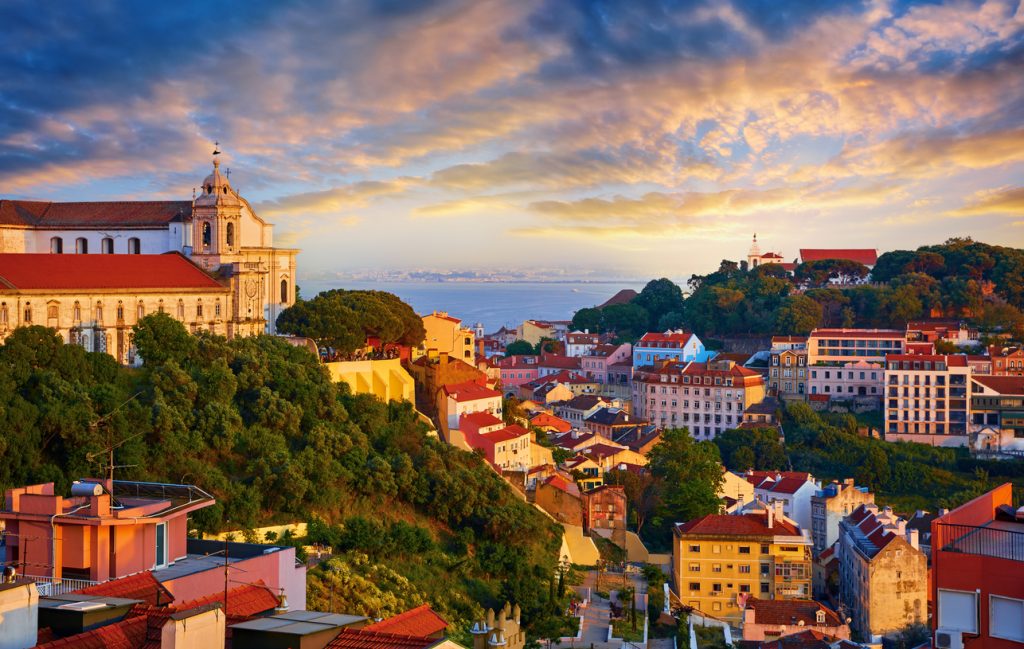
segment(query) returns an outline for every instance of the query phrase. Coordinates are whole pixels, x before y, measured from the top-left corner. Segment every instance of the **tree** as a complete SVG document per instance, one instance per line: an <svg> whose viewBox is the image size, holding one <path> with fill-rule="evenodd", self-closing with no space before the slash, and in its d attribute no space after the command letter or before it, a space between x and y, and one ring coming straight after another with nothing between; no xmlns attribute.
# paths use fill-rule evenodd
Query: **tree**
<svg viewBox="0 0 1024 649"><path fill-rule="evenodd" d="M197 339L186 330L183 324L162 311L142 317L133 328L134 342L139 354L146 364L162 364L170 360L174 360L180 363L196 349Z"/></svg>
<svg viewBox="0 0 1024 649"><path fill-rule="evenodd" d="M660 499L654 510L652 521L657 538L666 544L671 534L671 527L675 522L695 519L719 511L720 502L717 494L723 479L718 448L711 442L695 442L686 428L667 429L662 436L662 441L648 453L649 462L648 469L659 483Z"/></svg>
<svg viewBox="0 0 1024 649"><path fill-rule="evenodd" d="M637 296L631 302L645 309L650 316L649 327L653 328L657 326L661 318L667 314L672 313L682 314L684 306L684 301L681 288L669 279L663 278L655 280L651 280Z"/></svg>
<svg viewBox="0 0 1024 649"><path fill-rule="evenodd" d="M579 309L574 315L571 324L571 328L576 331L588 331L594 333L598 333L604 330L604 318L602 310L596 307Z"/></svg>
<svg viewBox="0 0 1024 649"><path fill-rule="evenodd" d="M278 316L277 327L279 332L312 338L321 345L331 347L342 352L351 352L365 345L367 337L377 337L384 343L394 343L412 346L422 343L425 337L425 331L422 320L408 305L392 294L379 291L350 291L335 289L321 293L312 299L298 302L286 309Z"/></svg>
<svg viewBox="0 0 1024 649"><path fill-rule="evenodd" d="M650 320L650 314L643 308L635 303L612 305L603 309L606 330L614 331L619 340L636 340L646 331Z"/></svg>
<svg viewBox="0 0 1024 649"><path fill-rule="evenodd" d="M847 284L862 280L871 272L866 266L852 260L842 259L825 259L805 262L797 266L794 272L794 277L799 283L812 287L820 288L826 286L831 282L835 281L842 284Z"/></svg>
<svg viewBox="0 0 1024 649"><path fill-rule="evenodd" d="M743 447L736 450L733 454L730 461L726 463L732 470L741 472L755 468L756 458L754 452L750 447Z"/></svg>
<svg viewBox="0 0 1024 649"><path fill-rule="evenodd" d="M777 311L776 320L776 328L780 333L790 335L804 335L808 334L821 323L823 311L822 305L811 298L804 295L793 295L785 298Z"/></svg>
<svg viewBox="0 0 1024 649"><path fill-rule="evenodd" d="M524 340L517 340L506 346L505 353L508 356L529 355L533 355L535 352L534 346L530 345L530 343Z"/></svg>

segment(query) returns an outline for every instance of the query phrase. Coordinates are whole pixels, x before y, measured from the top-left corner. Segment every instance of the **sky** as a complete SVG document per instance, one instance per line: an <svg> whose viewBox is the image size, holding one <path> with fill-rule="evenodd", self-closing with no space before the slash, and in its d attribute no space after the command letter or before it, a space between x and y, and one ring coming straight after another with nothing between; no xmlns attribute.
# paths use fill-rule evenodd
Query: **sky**
<svg viewBox="0 0 1024 649"><path fill-rule="evenodd" d="M914 248L962 235L995 244L1024 246L1024 5L1018 0L943 2L740 0L340 0L140 3L114 0L31 2L8 0L0 8L0 197L51 200L187 199L209 170L215 140L234 185L275 228L276 244L301 248L300 271L308 275L357 269L550 269L596 276L679 277L715 269L722 258L743 259L755 231L762 247L795 259L800 247Z"/></svg>

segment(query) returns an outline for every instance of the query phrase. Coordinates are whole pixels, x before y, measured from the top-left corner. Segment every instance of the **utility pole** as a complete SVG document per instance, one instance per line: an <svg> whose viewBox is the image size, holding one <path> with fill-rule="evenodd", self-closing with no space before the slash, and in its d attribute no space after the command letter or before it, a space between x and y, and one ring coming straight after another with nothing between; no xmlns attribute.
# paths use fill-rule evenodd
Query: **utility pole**
<svg viewBox="0 0 1024 649"><path fill-rule="evenodd" d="M224 612L225 618L227 618L228 612L228 601L229 579L229 557L228 534L225 532L224 539Z"/></svg>

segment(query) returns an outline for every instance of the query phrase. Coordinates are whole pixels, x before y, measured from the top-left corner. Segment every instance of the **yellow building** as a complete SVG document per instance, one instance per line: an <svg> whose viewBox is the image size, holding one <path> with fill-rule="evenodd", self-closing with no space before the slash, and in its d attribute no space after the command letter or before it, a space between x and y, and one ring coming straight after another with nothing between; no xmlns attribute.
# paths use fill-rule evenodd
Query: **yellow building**
<svg viewBox="0 0 1024 649"><path fill-rule="evenodd" d="M434 356L446 353L449 357L459 359L475 367L475 334L471 328L463 327L460 319L449 316L447 312L434 312L422 317L426 334L425 338L418 351L422 354L430 354Z"/></svg>
<svg viewBox="0 0 1024 649"><path fill-rule="evenodd" d="M412 376L402 367L400 359L352 361L348 362L329 362L324 364L334 381L347 383L354 394L371 394L384 401L404 401L414 402L415 394L415 385Z"/></svg>
<svg viewBox="0 0 1024 649"><path fill-rule="evenodd" d="M723 480L718 492L718 497L723 499L728 498L736 502L733 505L738 504L751 503L754 499L754 485L744 477L733 472L729 471L722 467L723 475Z"/></svg>
<svg viewBox="0 0 1024 649"><path fill-rule="evenodd" d="M517 328L517 340L524 340L535 347L542 339L556 339L556 330L554 325L547 322L531 320L526 320Z"/></svg>
<svg viewBox="0 0 1024 649"><path fill-rule="evenodd" d="M681 602L701 611L734 623L740 620L742 613L738 600L746 596L768 599L809 599L811 595L811 542L797 525L772 508L740 515L710 515L675 526L673 537L673 586Z"/></svg>

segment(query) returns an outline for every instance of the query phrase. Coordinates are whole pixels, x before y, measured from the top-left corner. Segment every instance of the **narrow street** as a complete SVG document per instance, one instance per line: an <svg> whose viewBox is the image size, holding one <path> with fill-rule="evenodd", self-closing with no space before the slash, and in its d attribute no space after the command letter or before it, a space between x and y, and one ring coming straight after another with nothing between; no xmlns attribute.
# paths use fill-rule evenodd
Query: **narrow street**
<svg viewBox="0 0 1024 649"><path fill-rule="evenodd" d="M584 613L583 622L583 632L580 640L571 645L584 649L619 649L625 645L617 641L611 643L607 641L610 622L610 601L597 595L597 570L590 570L585 574L583 584L575 587L581 598L592 597L590 602ZM646 610L646 583L641 574L629 574L627 583L631 583L636 589L636 598L637 608L642 612ZM614 600L615 592L623 587L622 573L605 573L601 576L601 589L611 594ZM624 643L629 647L640 647L642 643Z"/></svg>

